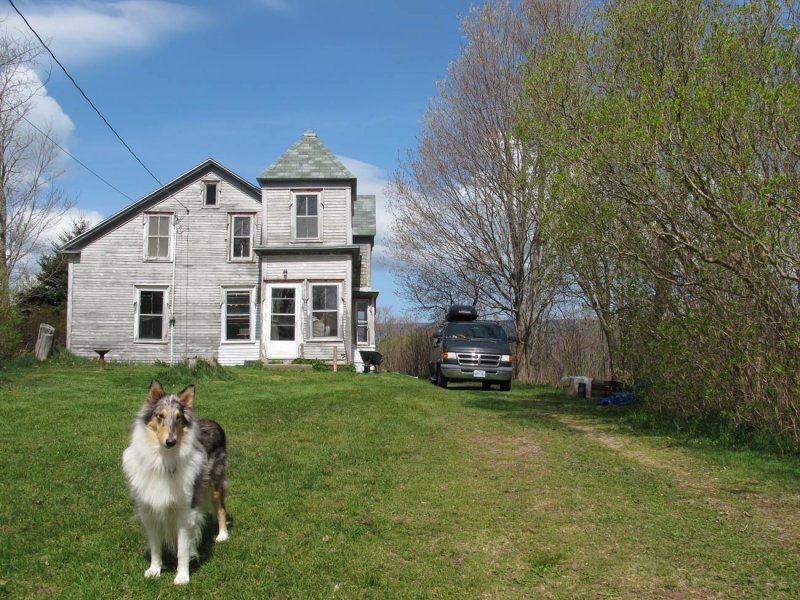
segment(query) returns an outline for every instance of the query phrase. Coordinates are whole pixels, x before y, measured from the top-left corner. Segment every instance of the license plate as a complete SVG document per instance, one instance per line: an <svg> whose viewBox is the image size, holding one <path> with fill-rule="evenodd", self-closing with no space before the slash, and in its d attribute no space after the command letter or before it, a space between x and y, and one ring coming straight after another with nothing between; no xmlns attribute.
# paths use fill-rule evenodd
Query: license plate
<svg viewBox="0 0 800 600"><path fill-rule="evenodd" d="M474 377L479 378L485 378L486 374L485 370L475 370L474 373Z"/></svg>

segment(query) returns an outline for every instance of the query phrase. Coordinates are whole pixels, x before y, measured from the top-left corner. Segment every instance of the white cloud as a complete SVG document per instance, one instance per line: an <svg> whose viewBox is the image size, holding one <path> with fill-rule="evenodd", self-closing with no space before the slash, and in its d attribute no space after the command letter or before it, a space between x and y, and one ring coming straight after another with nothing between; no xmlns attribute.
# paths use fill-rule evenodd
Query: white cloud
<svg viewBox="0 0 800 600"><path fill-rule="evenodd" d="M43 137L45 133L50 139L63 148L67 149L70 138L75 129L74 123L57 102L48 94L45 86L34 71L27 69L21 71L16 75L25 81L33 93L30 103L30 107L25 116L27 123L24 121L19 125L23 128L31 128L36 130L33 135ZM54 167L65 168L69 159L67 155L60 151L56 151Z"/></svg>
<svg viewBox="0 0 800 600"><path fill-rule="evenodd" d="M73 223L82 219L87 221L90 228L103 220L102 215L96 211L86 211L75 207L70 209L51 222L49 227L44 231L40 240L42 247L49 247L50 243L58 241L61 235L70 230L71 230Z"/></svg>
<svg viewBox="0 0 800 600"><path fill-rule="evenodd" d="M69 66L91 63L107 60L110 56L129 50L141 50L155 46L165 38L193 30L207 21L205 13L195 7L162 0L122 0L114 2L91 1L72 4L51 3L25 6L24 14L33 27L45 41L61 62ZM7 28L16 30L26 36L31 35L29 29L13 11L5 22Z"/></svg>
<svg viewBox="0 0 800 600"><path fill-rule="evenodd" d="M50 218L46 227L38 238L34 248L25 256L17 264L12 275L12 280L18 289L22 289L31 284L39 269L38 260L42 254L51 252L52 243L61 244L60 238L66 231L71 231L73 223L81 219L87 220L90 228L104 219L98 211L86 211L76 208L71 208L54 218Z"/></svg>

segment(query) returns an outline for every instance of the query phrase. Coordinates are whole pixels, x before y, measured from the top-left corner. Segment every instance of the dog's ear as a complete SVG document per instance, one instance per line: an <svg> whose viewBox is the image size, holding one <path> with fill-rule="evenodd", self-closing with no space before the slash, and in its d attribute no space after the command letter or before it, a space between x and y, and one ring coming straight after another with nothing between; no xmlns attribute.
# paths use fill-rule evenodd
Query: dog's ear
<svg viewBox="0 0 800 600"><path fill-rule="evenodd" d="M165 395L165 391L160 383L157 379L152 379L149 389L147 399L150 404L155 404L161 397Z"/></svg>
<svg viewBox="0 0 800 600"><path fill-rule="evenodd" d="M185 408L190 409L192 408L195 392L195 384L190 384L180 392L179 392L178 396Z"/></svg>

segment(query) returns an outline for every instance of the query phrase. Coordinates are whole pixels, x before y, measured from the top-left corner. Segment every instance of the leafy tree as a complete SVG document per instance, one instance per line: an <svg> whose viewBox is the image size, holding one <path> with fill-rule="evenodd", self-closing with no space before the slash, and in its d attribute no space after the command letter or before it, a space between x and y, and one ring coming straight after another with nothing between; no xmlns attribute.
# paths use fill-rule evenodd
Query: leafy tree
<svg viewBox="0 0 800 600"><path fill-rule="evenodd" d="M535 139L552 160L554 188L547 207L548 232L599 319L610 314L623 341L618 352L633 374L653 382L649 398L659 406L690 415L716 411L747 427L768 427L780 435L800 443L800 412L796 401L800 371L800 217L797 200L800 194L800 58L797 2L712 0L621 0L604 2L594 21L550 37L548 56L528 62L520 134ZM574 234L578 222L587 235Z"/></svg>

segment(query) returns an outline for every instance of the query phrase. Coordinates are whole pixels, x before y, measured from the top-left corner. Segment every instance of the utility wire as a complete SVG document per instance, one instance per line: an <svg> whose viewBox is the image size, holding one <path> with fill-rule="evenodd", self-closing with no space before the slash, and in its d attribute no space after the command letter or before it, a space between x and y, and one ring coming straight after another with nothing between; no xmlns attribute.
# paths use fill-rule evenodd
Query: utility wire
<svg viewBox="0 0 800 600"><path fill-rule="evenodd" d="M135 202L135 200L112 184L97 173L53 139L32 122L25 115L20 115L29 125L37 131L56 147L80 165L90 173L118 193L132 202Z"/></svg>
<svg viewBox="0 0 800 600"><path fill-rule="evenodd" d="M58 59L40 36L17 7L12 0L8 0L12 7L22 19L44 48L80 93L106 125L134 158L159 185L163 187L163 184L142 161L123 139L99 110Z"/></svg>
<svg viewBox="0 0 800 600"><path fill-rule="evenodd" d="M22 13L17 7L12 0L8 0L11 6L38 40L51 57L64 73L71 82L109 129L123 145L131 155L152 178L157 182L160 187L164 187L164 185L130 147L113 127L55 55L52 51ZM189 213L189 209L173 194L169 194L173 199Z"/></svg>

